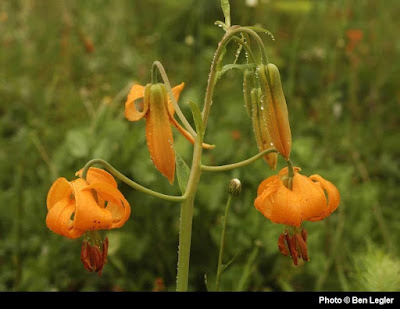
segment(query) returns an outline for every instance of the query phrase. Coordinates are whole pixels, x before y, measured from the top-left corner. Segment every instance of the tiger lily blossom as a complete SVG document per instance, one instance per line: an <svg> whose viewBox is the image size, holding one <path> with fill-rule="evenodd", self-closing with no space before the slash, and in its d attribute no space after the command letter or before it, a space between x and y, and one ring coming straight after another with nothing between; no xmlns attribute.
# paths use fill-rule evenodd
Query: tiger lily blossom
<svg viewBox="0 0 400 309"><path fill-rule="evenodd" d="M63 177L57 179L52 185L47 196L47 207L48 211L46 219L46 223L49 229L55 233L72 239L80 237L87 231L106 230L122 227L129 217L131 212L130 205L123 195L117 188L117 184L113 176L104 170L92 167L88 171L86 179L80 178L70 181ZM81 176L82 170L75 174Z"/></svg>
<svg viewBox="0 0 400 309"><path fill-rule="evenodd" d="M146 136L147 144L150 154L151 159L158 170L173 184L175 171L175 152L173 148L173 138L171 124L175 126L183 136L193 144L194 140L193 136L187 131L175 120L174 115L175 111L164 84L159 83L157 84L148 84L144 86L137 84L133 85L127 98L125 105L125 117L130 121L138 121L145 117L146 123ZM180 94L184 87L184 82L172 88L172 92L176 101L178 101ZM135 101L143 98L143 110L138 110L135 105ZM203 144L203 148L210 149L214 148L214 145Z"/></svg>
<svg viewBox="0 0 400 309"><path fill-rule="evenodd" d="M294 175L293 179L292 190L286 187L285 182L288 176L288 170L287 167L280 171L278 175L272 176L266 179L259 185L257 195L255 202L255 206L262 214L273 222L299 227L303 221L319 221L330 215L338 207L340 200L340 194L336 187L330 182L317 175L313 175L309 177L299 174L299 168L294 168Z"/></svg>
<svg viewBox="0 0 400 309"><path fill-rule="evenodd" d="M266 179L259 185L256 199L254 204L256 209L262 213L267 218L275 223L285 224L288 228L279 238L278 245L280 252L285 255L290 254L296 266L298 256L302 256L304 260L308 260L307 245L306 246L307 234L305 230L300 228L303 221L320 221L327 217L336 210L340 202L340 195L338 190L335 185L318 175L313 175L309 177L299 174L300 168L295 167L291 190L288 187L288 168L286 167L277 174Z"/></svg>

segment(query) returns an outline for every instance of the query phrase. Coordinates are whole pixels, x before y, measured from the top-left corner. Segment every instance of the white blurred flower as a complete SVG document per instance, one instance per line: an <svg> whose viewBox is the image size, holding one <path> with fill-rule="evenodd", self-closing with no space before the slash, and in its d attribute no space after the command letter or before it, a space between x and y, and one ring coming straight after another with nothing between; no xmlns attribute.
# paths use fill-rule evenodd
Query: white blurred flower
<svg viewBox="0 0 400 309"><path fill-rule="evenodd" d="M258 0L247 0L245 1L246 5L246 6L251 7L256 7L258 4Z"/></svg>
<svg viewBox="0 0 400 309"><path fill-rule="evenodd" d="M194 37L191 35L187 35L185 38L185 44L189 46L193 45L194 41Z"/></svg>
<svg viewBox="0 0 400 309"><path fill-rule="evenodd" d="M333 114L336 119L340 118L340 117L342 113L342 104L337 102L337 103L334 104L332 110L333 108Z"/></svg>

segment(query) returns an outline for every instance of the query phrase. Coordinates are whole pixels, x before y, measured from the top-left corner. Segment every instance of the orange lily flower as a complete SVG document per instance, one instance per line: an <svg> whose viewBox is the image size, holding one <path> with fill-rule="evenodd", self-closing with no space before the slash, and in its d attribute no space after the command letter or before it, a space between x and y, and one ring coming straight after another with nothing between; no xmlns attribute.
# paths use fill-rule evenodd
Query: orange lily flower
<svg viewBox="0 0 400 309"><path fill-rule="evenodd" d="M280 235L278 242L279 251L284 255L290 255L295 265L298 265L298 258L300 257L305 261L309 260L307 245L307 230L300 228L302 221L306 220L311 221L318 221L324 219L338 208L340 201L340 195L338 189L330 182L317 175L313 175L309 177L304 176L299 173L300 168L295 167L292 182L292 189L287 188L288 180L288 167L282 169L279 173L266 179L259 185L255 205L256 209L260 211L265 217L276 223L284 224L289 226L284 233Z"/></svg>
<svg viewBox="0 0 400 309"><path fill-rule="evenodd" d="M70 181L62 177L57 179L50 188L47 198L47 205L48 213L46 219L46 223L49 229L58 234L73 239L79 237L87 231L101 230L105 230L122 227L128 219L130 215L131 209L128 202L117 188L117 184L112 175L101 169L95 168L89 168L87 175L86 180L80 178ZM82 170L75 174L81 176Z"/></svg>
<svg viewBox="0 0 400 309"><path fill-rule="evenodd" d="M292 190L288 189L285 185L288 175L287 167L280 171L278 175L272 176L266 179L259 185L257 195L255 202L255 207L267 218L274 222L299 227L303 221L319 221L330 215L338 207L340 200L340 194L336 187L330 182L318 175L314 175L307 177L299 173L300 169L295 167L292 186Z"/></svg>
<svg viewBox="0 0 400 309"><path fill-rule="evenodd" d="M136 84L132 87L125 103L125 117L130 121L138 121L145 117L146 121L146 139L152 161L158 170L168 179L171 184L174 181L175 167L175 152L173 148L173 139L171 123L178 129L181 134L193 144L194 140L191 134L187 131L175 120L174 115L175 111L164 84L148 84L144 86ZM184 82L179 85L174 87L172 91L177 102L184 87ZM135 107L135 101L143 97L143 109L140 111ZM210 149L214 148L214 145L203 144L203 148Z"/></svg>

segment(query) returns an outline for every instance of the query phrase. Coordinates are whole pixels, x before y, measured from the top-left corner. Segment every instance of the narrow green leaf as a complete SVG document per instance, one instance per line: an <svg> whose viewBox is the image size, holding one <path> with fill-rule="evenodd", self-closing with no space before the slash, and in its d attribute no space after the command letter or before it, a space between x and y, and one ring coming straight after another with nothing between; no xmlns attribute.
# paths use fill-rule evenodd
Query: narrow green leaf
<svg viewBox="0 0 400 309"><path fill-rule="evenodd" d="M225 19L225 23L227 27L229 27L231 26L230 11L230 5L229 0L221 0L221 6Z"/></svg>
<svg viewBox="0 0 400 309"><path fill-rule="evenodd" d="M204 126L202 116L199 107L193 102L189 102L195 124L197 133L201 138L201 140L203 140L204 132Z"/></svg>
<svg viewBox="0 0 400 309"><path fill-rule="evenodd" d="M221 78L224 74L233 69L238 69L236 70L244 71L247 69L251 69L256 67L256 65L254 64L226 64L228 65L224 65L220 71L218 73L218 78Z"/></svg>
<svg viewBox="0 0 400 309"><path fill-rule="evenodd" d="M179 187L183 195L186 191L186 189L189 178L190 173L190 169L186 163L177 152L175 152L176 156L176 173Z"/></svg>

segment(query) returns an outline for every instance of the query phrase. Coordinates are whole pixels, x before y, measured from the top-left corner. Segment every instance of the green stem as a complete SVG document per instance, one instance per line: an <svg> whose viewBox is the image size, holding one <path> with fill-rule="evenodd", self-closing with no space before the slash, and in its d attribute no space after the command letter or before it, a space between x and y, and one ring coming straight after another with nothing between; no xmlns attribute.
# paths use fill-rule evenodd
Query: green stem
<svg viewBox="0 0 400 309"><path fill-rule="evenodd" d="M185 127L194 138L198 135L196 133L184 115L179 106L172 91L171 85L165 70L163 66L159 61L155 61L153 64L152 71L154 71L156 67L157 68L165 84L170 98L176 113L182 122Z"/></svg>
<svg viewBox="0 0 400 309"><path fill-rule="evenodd" d="M188 287L189 266L190 258L191 239L194 203L195 196L196 194L201 172L202 140L200 133L196 139L194 149L191 171L185 195L187 198L182 202L181 207L180 221L179 240L178 262L177 277L177 291L187 291Z"/></svg>
<svg viewBox="0 0 400 309"><path fill-rule="evenodd" d="M218 166L211 166L201 165L201 168L203 171L216 172L226 171L242 167L250 164L267 154L276 152L278 151L274 148L270 148L263 151L248 159L235 163L226 165Z"/></svg>
<svg viewBox="0 0 400 309"><path fill-rule="evenodd" d="M256 32L250 29L243 27L238 26L234 26L229 29L228 30L222 39L218 44L218 46L213 58L210 71L204 102L204 106L202 114L203 120L204 128L206 128L212 103L212 99L216 82L218 78L218 70L217 65L220 57L225 47L229 42L234 35L241 32L246 33L253 37L256 41L260 48L265 62L268 63L268 58L266 52L265 47L262 40Z"/></svg>
<svg viewBox="0 0 400 309"><path fill-rule="evenodd" d="M285 162L287 162L288 170L288 187L291 191L292 189L293 183L294 171L292 163L290 159L289 159Z"/></svg>
<svg viewBox="0 0 400 309"><path fill-rule="evenodd" d="M158 83L157 72L157 66L153 63L151 71L151 82L152 84L156 84Z"/></svg>
<svg viewBox="0 0 400 309"><path fill-rule="evenodd" d="M219 254L217 271L215 288L217 292L219 289L220 278L222 271L222 263L224 251L226 235L226 229L228 213L231 205L232 198L232 194L229 194L229 196L226 204L224 217L223 220L222 232L221 236L220 249Z"/></svg>
<svg viewBox="0 0 400 309"><path fill-rule="evenodd" d="M252 62L255 62L255 58L256 59L253 52L252 51L250 47L244 40L239 38L235 36L233 36L232 39L236 41L239 44L244 47L249 57Z"/></svg>
<svg viewBox="0 0 400 309"><path fill-rule="evenodd" d="M172 196L163 194L149 189L138 184L132 180L121 173L107 162L101 159L93 159L86 163L85 167L83 168L82 177L84 179L86 179L87 173L90 167L96 164L103 165L112 175L120 180L134 189L149 195L165 200L175 202L181 202L185 200L185 196Z"/></svg>
<svg viewBox="0 0 400 309"><path fill-rule="evenodd" d="M168 79L164 69L160 63L156 61L153 65L157 66L170 94L174 107L179 117L187 129L195 138L195 143L191 171L187 187L181 207L178 258L177 283L177 291L187 291L188 285L189 267L191 239L194 201L201 173L201 168L202 146L203 138L202 134L196 134L187 121L181 112L177 103L173 96ZM220 42L213 58L204 101L204 106L202 115L204 131L206 129L209 113L211 108L213 95L218 73L218 62L223 51L226 45L236 33L245 32L254 37L260 46L266 61L266 51L261 39L255 31L241 27L230 28Z"/></svg>

